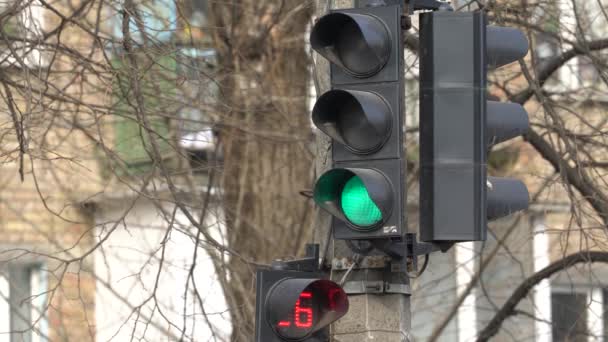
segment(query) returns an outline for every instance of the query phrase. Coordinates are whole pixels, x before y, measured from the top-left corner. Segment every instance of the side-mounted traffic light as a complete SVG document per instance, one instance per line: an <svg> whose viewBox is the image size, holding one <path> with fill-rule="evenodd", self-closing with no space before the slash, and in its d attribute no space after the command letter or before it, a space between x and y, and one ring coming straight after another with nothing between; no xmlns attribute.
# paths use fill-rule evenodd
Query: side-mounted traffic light
<svg viewBox="0 0 608 342"><path fill-rule="evenodd" d="M334 282L323 279L320 273L283 270L258 270L257 274L256 335L256 341L265 342L297 341L318 342L328 341L328 328L330 324L345 315L348 310L348 297L342 288Z"/></svg>
<svg viewBox="0 0 608 342"><path fill-rule="evenodd" d="M485 14L481 12L470 13L443 11L424 13L420 15L420 147L421 169L420 186L421 240L431 242L485 241L487 233L487 221L505 216L528 207L528 192L526 186L519 180L486 176L487 153L494 144L511 139L526 132L529 124L526 111L518 104L487 101L487 69L499 67L524 57L529 49L525 35L521 31L512 28L488 26Z"/></svg>
<svg viewBox="0 0 608 342"><path fill-rule="evenodd" d="M393 5L340 10L334 11L320 18L312 29L310 39L312 49L330 61L332 89L321 95L313 108L312 118L315 125L332 139L332 169L321 175L314 186L314 201L333 216L334 237L338 239L369 239L403 237L405 223L404 210L405 197L403 187L405 169L402 161L403 139L404 87L403 78L403 47L400 20L402 9L401 5Z"/></svg>

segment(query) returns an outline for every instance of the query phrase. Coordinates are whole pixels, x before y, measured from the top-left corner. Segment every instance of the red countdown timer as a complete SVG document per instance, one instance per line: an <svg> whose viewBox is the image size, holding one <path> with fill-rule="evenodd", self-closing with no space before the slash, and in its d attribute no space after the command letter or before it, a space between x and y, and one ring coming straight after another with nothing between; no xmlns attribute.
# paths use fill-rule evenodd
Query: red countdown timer
<svg viewBox="0 0 608 342"><path fill-rule="evenodd" d="M303 291L300 295L294 306L292 311L282 320L281 320L276 324L275 331L282 337L290 339L299 339L305 337L310 333L317 322L317 317L319 308L311 291Z"/></svg>
<svg viewBox="0 0 608 342"><path fill-rule="evenodd" d="M306 272L275 270L258 271L258 293L263 294L257 296L258 302L256 309L256 337L259 342L271 342L288 341L292 342L315 341L325 341L329 332L327 329L330 324L345 315L348 310L348 297L342 288L333 281L317 278L317 274L310 272ZM261 323L258 319L265 315L265 322ZM296 275L301 277L292 277Z"/></svg>

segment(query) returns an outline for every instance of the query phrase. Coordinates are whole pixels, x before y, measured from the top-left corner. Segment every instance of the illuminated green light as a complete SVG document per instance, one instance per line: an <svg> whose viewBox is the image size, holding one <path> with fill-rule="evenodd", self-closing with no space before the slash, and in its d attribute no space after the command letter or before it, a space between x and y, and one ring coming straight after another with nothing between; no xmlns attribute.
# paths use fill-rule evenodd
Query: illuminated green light
<svg viewBox="0 0 608 342"><path fill-rule="evenodd" d="M341 195L341 202L342 210L349 221L359 226L371 226L382 220L382 213L370 197L363 183L359 177L355 176L346 182Z"/></svg>

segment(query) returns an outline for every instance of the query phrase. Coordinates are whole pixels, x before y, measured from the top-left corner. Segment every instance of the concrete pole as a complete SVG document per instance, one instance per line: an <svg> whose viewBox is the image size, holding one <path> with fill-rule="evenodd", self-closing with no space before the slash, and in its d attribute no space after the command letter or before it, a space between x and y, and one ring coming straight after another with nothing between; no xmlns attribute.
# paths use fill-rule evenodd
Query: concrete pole
<svg viewBox="0 0 608 342"><path fill-rule="evenodd" d="M350 307L347 315L333 325L331 331L332 337L331 341L338 342L401 342L410 341L411 316L410 311L410 294L392 293L367 293L365 294L349 294ZM380 254L364 258L358 262L359 267L355 267L349 272L353 259L353 253L343 241L331 241L327 247L331 219L330 215L317 208L317 218L315 224L315 241L321 244L321 255L326 265L331 267L331 279L340 282L348 271L345 284L345 288L353 292L376 291L383 292L377 288L364 289L364 283L368 286L376 284L383 289L389 284L389 292L394 292L396 284L400 284L398 291L409 292L409 282L403 273L396 273L390 272L389 260ZM323 134L318 134L316 142L316 175L318 176L331 167L331 157L330 140ZM330 89L329 70L328 61L314 53L315 66L313 70L317 96ZM326 13L328 9L345 8L353 8L355 4L353 0L315 0L315 19ZM325 250L328 254L323 258Z"/></svg>

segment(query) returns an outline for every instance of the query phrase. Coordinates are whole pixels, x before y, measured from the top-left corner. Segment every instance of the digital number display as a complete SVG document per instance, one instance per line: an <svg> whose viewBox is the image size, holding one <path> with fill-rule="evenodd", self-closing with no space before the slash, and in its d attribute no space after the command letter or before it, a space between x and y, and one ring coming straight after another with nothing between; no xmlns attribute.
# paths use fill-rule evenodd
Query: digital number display
<svg viewBox="0 0 608 342"><path fill-rule="evenodd" d="M313 291L303 291L300 295L294 306L292 311L284 319L279 321L276 325L275 330L281 337L293 339L297 339L305 337L310 333L316 322L318 309L314 299Z"/></svg>
<svg viewBox="0 0 608 342"><path fill-rule="evenodd" d="M263 328L272 329L272 333L283 340L296 342L305 340L311 337L325 337L329 333L325 329L331 323L343 316L348 310L348 299L346 294L340 286L330 280L299 278L287 278L277 283L271 288L264 304L266 317L266 323Z"/></svg>

